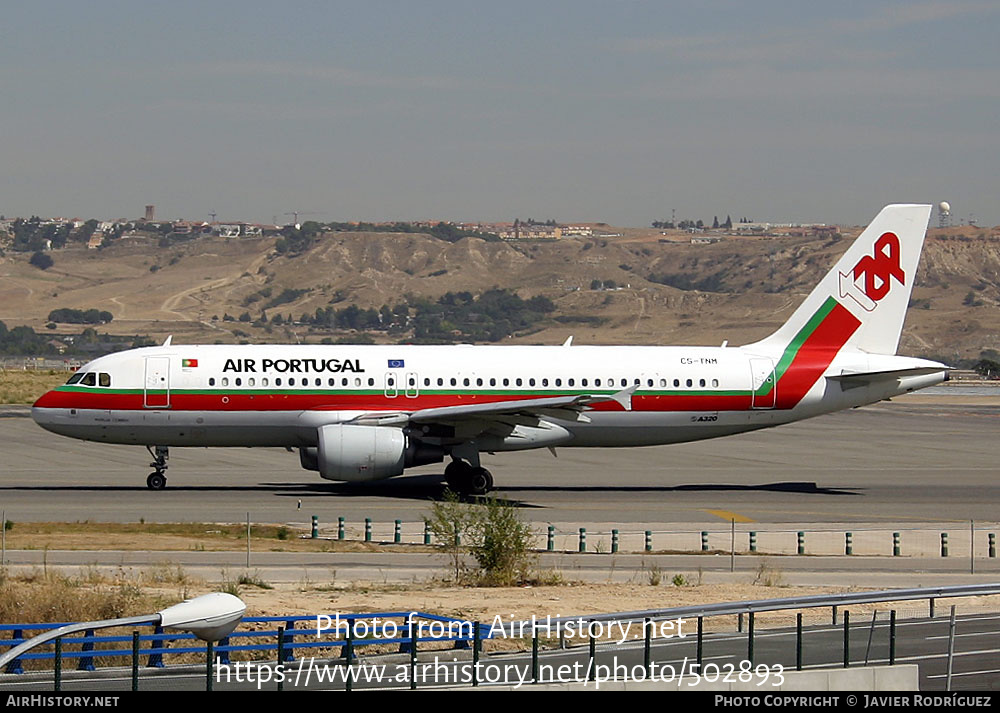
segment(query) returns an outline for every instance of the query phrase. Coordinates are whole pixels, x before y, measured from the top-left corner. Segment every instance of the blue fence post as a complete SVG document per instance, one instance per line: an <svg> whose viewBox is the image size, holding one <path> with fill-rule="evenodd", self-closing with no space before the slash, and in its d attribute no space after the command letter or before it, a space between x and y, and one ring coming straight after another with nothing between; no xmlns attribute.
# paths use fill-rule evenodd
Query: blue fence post
<svg viewBox="0 0 1000 713"><path fill-rule="evenodd" d="M293 631L295 626L295 621L290 619L286 621L285 631L282 636L283 638L283 645L284 655L283 662L291 662L295 661L293 648L289 645L294 642L294 635Z"/></svg>
<svg viewBox="0 0 1000 713"><path fill-rule="evenodd" d="M93 660L93 656L81 656L78 663L77 670L86 671L94 671L95 668ZM90 652L94 650L94 645L93 641L84 641L81 647L81 652ZM94 637L94 629L87 629L85 632L85 640Z"/></svg>
<svg viewBox="0 0 1000 713"><path fill-rule="evenodd" d="M230 644L229 636L219 641L218 648L216 649L217 655L216 659L217 663L226 665L230 664L230 652L224 647L228 647Z"/></svg>
<svg viewBox="0 0 1000 713"><path fill-rule="evenodd" d="M460 624L459 630L460 636L456 638L453 649L469 649L470 645L469 641L460 635L464 632ZM470 622L463 622L464 624L468 624Z"/></svg>
<svg viewBox="0 0 1000 713"><path fill-rule="evenodd" d="M164 648L163 627L158 625L155 628L151 643L151 648L155 650ZM162 652L151 653L147 662L147 667L164 668Z"/></svg>
<svg viewBox="0 0 1000 713"><path fill-rule="evenodd" d="M7 664L6 673L11 674L23 674L23 669L22 662L19 658L11 661ZM24 641L23 630L19 629L14 629L13 632L11 647L16 646Z"/></svg>
<svg viewBox="0 0 1000 713"><path fill-rule="evenodd" d="M407 633L405 638L406 639L400 642L398 652L401 653L410 653L414 636L414 630L415 623L414 619L408 618L407 625Z"/></svg>

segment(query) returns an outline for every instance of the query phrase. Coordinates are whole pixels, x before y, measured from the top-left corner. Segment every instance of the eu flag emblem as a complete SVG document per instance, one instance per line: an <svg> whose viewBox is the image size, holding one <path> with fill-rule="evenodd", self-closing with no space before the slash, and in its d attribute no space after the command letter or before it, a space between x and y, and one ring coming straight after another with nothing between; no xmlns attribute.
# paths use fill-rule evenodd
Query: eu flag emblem
<svg viewBox="0 0 1000 713"><path fill-rule="evenodd" d="M388 368L393 369L404 368L405 366L404 360L400 359L388 359Z"/></svg>

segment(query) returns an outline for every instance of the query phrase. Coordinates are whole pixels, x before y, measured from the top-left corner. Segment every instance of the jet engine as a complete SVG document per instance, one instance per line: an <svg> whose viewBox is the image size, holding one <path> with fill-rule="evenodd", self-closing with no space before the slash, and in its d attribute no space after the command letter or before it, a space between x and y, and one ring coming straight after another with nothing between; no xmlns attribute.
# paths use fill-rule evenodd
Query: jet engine
<svg viewBox="0 0 1000 713"><path fill-rule="evenodd" d="M442 461L444 457L444 448L423 443L410 438L400 428L377 426L330 424L318 428L318 448L300 448L300 461L304 469L319 471L321 477L330 480L358 482L382 479L401 474L405 468Z"/></svg>

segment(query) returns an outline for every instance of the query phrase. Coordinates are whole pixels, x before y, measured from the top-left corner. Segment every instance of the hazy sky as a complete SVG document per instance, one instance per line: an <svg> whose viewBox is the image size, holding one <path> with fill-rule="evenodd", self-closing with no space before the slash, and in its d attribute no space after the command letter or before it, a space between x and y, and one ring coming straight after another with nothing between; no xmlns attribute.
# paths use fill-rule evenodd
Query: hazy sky
<svg viewBox="0 0 1000 713"><path fill-rule="evenodd" d="M72 2L5 2L0 27L0 172L0 214L138 218L147 202L156 204L158 218L270 220L294 209L324 220L555 218L639 226L659 218L739 218L864 223L888 202L951 202L956 220L973 214L981 224L1000 224L1000 3L990 0L919 2L485 2L420 0L391 2Z"/></svg>

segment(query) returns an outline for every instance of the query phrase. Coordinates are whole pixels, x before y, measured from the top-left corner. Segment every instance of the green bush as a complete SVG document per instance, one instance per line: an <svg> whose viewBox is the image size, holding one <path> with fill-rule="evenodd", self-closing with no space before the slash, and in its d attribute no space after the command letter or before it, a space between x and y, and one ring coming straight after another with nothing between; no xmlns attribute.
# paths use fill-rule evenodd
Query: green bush
<svg viewBox="0 0 1000 713"><path fill-rule="evenodd" d="M438 541L452 555L452 567L455 580L487 586L511 586L528 578L534 565L534 557L531 551L532 533L529 525L524 522L515 506L489 497L477 504L464 503L451 490L446 490L444 499L434 504L426 522ZM467 552L472 555L479 567L472 572L463 566L463 555Z"/></svg>

